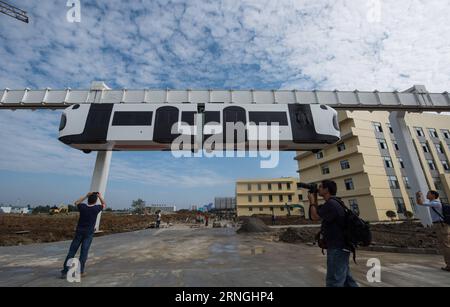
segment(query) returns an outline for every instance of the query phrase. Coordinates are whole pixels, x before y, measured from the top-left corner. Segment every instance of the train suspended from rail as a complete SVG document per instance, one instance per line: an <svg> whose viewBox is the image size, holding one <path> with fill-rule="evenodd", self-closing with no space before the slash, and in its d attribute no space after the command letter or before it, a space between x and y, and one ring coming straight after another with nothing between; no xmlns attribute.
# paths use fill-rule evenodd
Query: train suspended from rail
<svg viewBox="0 0 450 307"><path fill-rule="evenodd" d="M59 141L84 152L111 150L115 151L202 150L210 139L214 140L208 148L212 150L257 150L262 148L256 144L264 142L268 145L266 150L295 151L318 151L331 144L337 143L340 139L340 131L336 110L324 105L284 104L263 104L235 105L214 103L198 104L126 104L95 103L91 104L76 104L65 109L62 115L59 130ZM181 138L185 140L176 146L172 144ZM266 128L270 130L266 133L258 133Z"/></svg>

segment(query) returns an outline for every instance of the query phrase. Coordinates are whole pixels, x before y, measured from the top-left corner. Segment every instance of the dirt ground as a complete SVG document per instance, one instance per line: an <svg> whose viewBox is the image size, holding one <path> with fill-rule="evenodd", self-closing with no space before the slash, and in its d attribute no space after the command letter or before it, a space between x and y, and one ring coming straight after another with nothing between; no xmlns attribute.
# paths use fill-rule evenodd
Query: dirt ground
<svg viewBox="0 0 450 307"><path fill-rule="evenodd" d="M53 242L72 239L74 234L78 218L78 213L72 213L69 215L56 215L52 216L44 214L36 215L0 215L0 246L9 246L36 243ZM101 226L102 235L140 230L148 228L155 220L155 216L151 215L146 216L134 215L123 215L104 212L102 215ZM175 214L164 214L162 217L162 224L169 222L174 224L178 223L193 222L195 218L195 214L189 213L177 213Z"/></svg>
<svg viewBox="0 0 450 307"><path fill-rule="evenodd" d="M436 234L429 228L424 228L419 222L406 222L399 224L382 224L372 225L371 227L373 238L373 245L378 246L390 246L404 248L436 248L438 247ZM279 236L280 241L291 243L314 243L315 237L319 230L319 228L288 228L290 229L280 231Z"/></svg>

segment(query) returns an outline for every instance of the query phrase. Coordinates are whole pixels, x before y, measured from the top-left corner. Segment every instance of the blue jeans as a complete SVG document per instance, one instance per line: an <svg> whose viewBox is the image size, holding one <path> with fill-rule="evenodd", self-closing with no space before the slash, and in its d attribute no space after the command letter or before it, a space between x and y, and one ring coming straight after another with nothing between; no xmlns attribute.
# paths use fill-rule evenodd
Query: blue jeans
<svg viewBox="0 0 450 307"><path fill-rule="evenodd" d="M80 269L81 273L85 273L84 272L85 265L88 258L88 253L93 239L94 233L91 231L79 231L77 230L74 238L70 246L69 252L65 260L63 267L62 273L67 274L68 270L67 264L68 260L74 258L81 244L80 259L79 257L80 265Z"/></svg>
<svg viewBox="0 0 450 307"><path fill-rule="evenodd" d="M351 275L349 262L350 256L350 252L339 249L327 249L327 266L326 287L358 287L358 285Z"/></svg>

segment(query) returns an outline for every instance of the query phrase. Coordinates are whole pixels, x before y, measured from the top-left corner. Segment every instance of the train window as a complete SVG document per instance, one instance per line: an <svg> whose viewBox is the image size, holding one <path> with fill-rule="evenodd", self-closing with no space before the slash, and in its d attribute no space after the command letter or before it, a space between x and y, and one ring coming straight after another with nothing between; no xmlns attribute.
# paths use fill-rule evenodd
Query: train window
<svg viewBox="0 0 450 307"><path fill-rule="evenodd" d="M189 111L191 112L182 112L181 119L182 122L187 124L191 126L195 125L195 116L197 113L193 111Z"/></svg>
<svg viewBox="0 0 450 307"><path fill-rule="evenodd" d="M220 112L216 111L206 111L205 114L205 124L212 122L220 123Z"/></svg>
<svg viewBox="0 0 450 307"><path fill-rule="evenodd" d="M67 118L65 114L62 114L59 128L59 131L63 130L65 127L67 122Z"/></svg>
<svg viewBox="0 0 450 307"><path fill-rule="evenodd" d="M152 125L152 118L153 112L146 112L124 111L118 111L114 113L114 115L112 125L115 126L148 126Z"/></svg>
<svg viewBox="0 0 450 307"><path fill-rule="evenodd" d="M273 123L278 123L279 126L288 126L287 116L285 112L249 112L249 121L254 123L258 125L266 123L267 125L271 125Z"/></svg>

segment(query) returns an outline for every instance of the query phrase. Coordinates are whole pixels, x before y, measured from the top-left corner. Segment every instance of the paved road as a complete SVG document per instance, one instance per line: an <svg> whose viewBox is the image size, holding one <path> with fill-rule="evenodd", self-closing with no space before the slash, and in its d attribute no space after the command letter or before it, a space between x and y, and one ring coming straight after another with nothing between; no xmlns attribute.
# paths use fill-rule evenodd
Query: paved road
<svg viewBox="0 0 450 307"><path fill-rule="evenodd" d="M324 284L325 258L317 248L304 245L274 242L270 239L259 236L237 235L233 229L190 229L171 228L158 230L154 229L95 238L87 266L87 275L80 284L71 284L64 280L58 279L58 272L67 251L70 242L63 242L12 247L0 247L0 286L196 286L320 286ZM362 252L358 256L359 264L353 266L355 278L364 286L450 286L450 274L438 270L442 264L442 257L431 255L415 255ZM381 284L369 284L365 277L368 269L365 265L368 258L376 257L380 259L383 267Z"/></svg>

